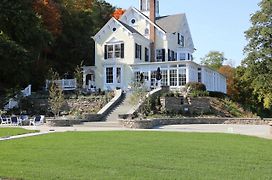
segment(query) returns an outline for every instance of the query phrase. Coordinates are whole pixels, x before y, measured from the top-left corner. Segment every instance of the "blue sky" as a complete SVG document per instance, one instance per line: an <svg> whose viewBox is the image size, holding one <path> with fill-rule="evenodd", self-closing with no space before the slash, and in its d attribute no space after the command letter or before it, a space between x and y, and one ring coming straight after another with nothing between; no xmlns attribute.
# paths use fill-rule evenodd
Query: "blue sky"
<svg viewBox="0 0 272 180"><path fill-rule="evenodd" d="M251 26L250 21L250 15L259 9L257 4L262 0L160 0L160 15L167 15L181 13L186 13L192 36L197 51L194 53L195 61L200 62L200 58L204 57L210 50L216 50L224 53L226 58L231 60L233 65L238 66L244 57L243 53L243 49L247 42L244 36L244 32ZM138 7L138 0L105 0L118 8L119 7L126 9L131 6Z"/></svg>

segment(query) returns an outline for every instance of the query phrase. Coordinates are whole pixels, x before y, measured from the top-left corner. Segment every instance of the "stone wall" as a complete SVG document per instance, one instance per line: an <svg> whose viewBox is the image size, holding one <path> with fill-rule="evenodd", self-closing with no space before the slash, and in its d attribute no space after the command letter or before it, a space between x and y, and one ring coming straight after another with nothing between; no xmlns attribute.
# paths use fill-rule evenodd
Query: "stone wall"
<svg viewBox="0 0 272 180"><path fill-rule="evenodd" d="M152 119L140 120L136 119L132 120L120 120L121 124L125 127L139 129L149 129L153 128L157 126L167 125L188 124L240 124L261 125L267 125L272 122L270 121L263 120L256 118L165 118L161 119Z"/></svg>
<svg viewBox="0 0 272 180"><path fill-rule="evenodd" d="M164 110L171 113L180 113L187 114L185 113L194 114L203 114L211 112L210 102L210 98L208 97L193 97L189 98L189 104L187 101L183 96L179 97L173 96L175 97L167 96L166 97L162 97L160 98L162 107L163 109Z"/></svg>
<svg viewBox="0 0 272 180"><path fill-rule="evenodd" d="M82 115L84 116L79 119L74 118L76 117L71 118L67 117L62 117L55 119L46 119L46 123L50 126L58 126L60 127L71 126L85 122L102 121L112 110L118 103L122 100L123 94L122 90L116 90L114 98L107 104L96 114L84 114Z"/></svg>
<svg viewBox="0 0 272 180"><path fill-rule="evenodd" d="M75 119L69 119L59 118L53 119L53 118L51 119L46 119L46 123L48 126L57 127L64 127L76 125L81 123L81 120Z"/></svg>

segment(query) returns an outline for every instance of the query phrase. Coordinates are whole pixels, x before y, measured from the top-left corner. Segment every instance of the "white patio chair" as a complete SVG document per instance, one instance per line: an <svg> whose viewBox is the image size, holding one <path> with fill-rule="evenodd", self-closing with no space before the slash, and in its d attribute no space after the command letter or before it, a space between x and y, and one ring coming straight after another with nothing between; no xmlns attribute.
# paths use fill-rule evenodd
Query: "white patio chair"
<svg viewBox="0 0 272 180"><path fill-rule="evenodd" d="M45 116L44 115L40 115L38 116L34 117L36 118L30 119L30 121L29 125L31 126L31 125L35 126L38 125L42 125L44 122Z"/></svg>
<svg viewBox="0 0 272 180"><path fill-rule="evenodd" d="M16 125L14 126L22 125L22 120L16 116L12 116L11 119L11 125Z"/></svg>
<svg viewBox="0 0 272 180"><path fill-rule="evenodd" d="M5 125L11 124L11 120L10 117L4 116L0 116L1 124L2 125L7 124Z"/></svg>

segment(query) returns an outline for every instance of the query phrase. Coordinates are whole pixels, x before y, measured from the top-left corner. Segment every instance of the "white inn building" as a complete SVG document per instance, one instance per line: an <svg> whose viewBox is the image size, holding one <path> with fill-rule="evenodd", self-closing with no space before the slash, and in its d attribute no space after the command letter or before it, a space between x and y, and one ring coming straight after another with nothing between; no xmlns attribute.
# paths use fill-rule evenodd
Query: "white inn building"
<svg viewBox="0 0 272 180"><path fill-rule="evenodd" d="M129 88L132 82L139 81L141 72L143 73L146 86L151 88L155 86L157 69L160 68L162 76L161 85L168 86L172 89L179 89L189 82L201 82L206 85L208 91L216 91L226 93L226 78L221 74L207 67L198 64L193 61L193 54L195 49L187 20L185 14L179 14L164 16L160 16L159 11L159 0L139 0L139 10L133 7L129 8L119 19L111 18L97 34L93 38L95 41L95 67L84 67L84 78L86 87L94 86L103 90L109 90L119 88L125 90Z"/></svg>

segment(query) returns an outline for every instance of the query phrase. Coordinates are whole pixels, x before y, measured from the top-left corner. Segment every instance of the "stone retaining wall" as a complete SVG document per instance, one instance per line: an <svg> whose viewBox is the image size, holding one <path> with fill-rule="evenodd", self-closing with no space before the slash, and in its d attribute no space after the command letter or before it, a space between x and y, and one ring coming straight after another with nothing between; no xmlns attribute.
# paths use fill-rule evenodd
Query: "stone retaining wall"
<svg viewBox="0 0 272 180"><path fill-rule="evenodd" d="M64 127L76 125L81 123L81 120L73 119L46 119L46 123L48 126L57 127Z"/></svg>
<svg viewBox="0 0 272 180"><path fill-rule="evenodd" d="M195 118L191 117L193 118L176 118L178 119L170 118L158 119L134 120L120 120L121 123L124 127L138 129L149 129L153 128L157 126L167 125L188 124L241 124L262 125L267 125L272 122L270 121L262 120L258 118Z"/></svg>
<svg viewBox="0 0 272 180"><path fill-rule="evenodd" d="M122 90L116 90L115 95L115 97L106 105L96 114L84 114L82 118L83 119L76 119L70 118L64 119L66 118L52 119L46 119L46 123L50 126L56 126L60 127L71 126L79 124L83 122L87 122L102 121L112 110L118 103L122 100L123 94Z"/></svg>

